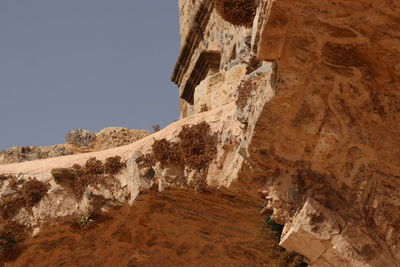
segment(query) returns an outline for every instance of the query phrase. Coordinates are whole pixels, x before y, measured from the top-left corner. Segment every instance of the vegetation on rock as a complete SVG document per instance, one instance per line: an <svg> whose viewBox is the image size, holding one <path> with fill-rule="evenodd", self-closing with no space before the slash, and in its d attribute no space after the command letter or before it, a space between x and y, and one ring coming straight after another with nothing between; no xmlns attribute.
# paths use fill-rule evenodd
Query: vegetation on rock
<svg viewBox="0 0 400 267"><path fill-rule="evenodd" d="M18 245L26 236L25 230L23 226L14 221L10 221L0 220L0 266L6 262L14 260L18 255L20 251Z"/></svg>
<svg viewBox="0 0 400 267"><path fill-rule="evenodd" d="M22 180L18 181L15 177L10 180L7 190L4 192L0 201L0 214L1 218L5 219L9 219L18 213L20 209L24 207L31 208L38 204L48 191L48 185L35 179L30 179L26 182Z"/></svg>
<svg viewBox="0 0 400 267"><path fill-rule="evenodd" d="M255 87L254 83L251 79L247 79L247 80L242 81L238 88L238 93L236 101L236 105L237 105L239 109L243 109L247 104L249 99L252 95L252 93Z"/></svg>
<svg viewBox="0 0 400 267"><path fill-rule="evenodd" d="M164 138L159 140L155 140L152 146L152 153L145 155L138 160L139 165L143 168L152 168L159 161L163 167L168 165L183 166L190 170L197 171L201 176L195 182L194 188L205 188L205 180L210 163L215 159L217 152L217 146L218 136L212 133L209 123L202 122L195 125L185 125L181 130L177 137L178 137L177 141L172 142Z"/></svg>
<svg viewBox="0 0 400 267"><path fill-rule="evenodd" d="M218 139L216 134L212 134L210 125L205 122L194 125L184 125L178 136L178 141L174 142L165 139L155 140L152 147L152 153L145 156L142 160L142 165L147 167L152 166L157 162L159 162L163 165L172 164L185 166L192 170L203 172L207 170L211 161L215 158L217 151L217 141Z"/></svg>
<svg viewBox="0 0 400 267"><path fill-rule="evenodd" d="M98 183L102 184L106 184L108 179L109 180L115 177L113 176L122 170L120 169L126 168L126 162L122 161L121 156L117 156L113 157L110 157L105 160L105 163L93 157L88 159L84 165L74 164L72 168L78 176L74 179L73 188L74 192L77 199L81 199L84 193L89 185L94 185Z"/></svg>
<svg viewBox="0 0 400 267"><path fill-rule="evenodd" d="M256 10L256 0L215 0L215 4L217 12L221 15L222 18L232 24L238 26L244 26L250 28L252 25Z"/></svg>
<svg viewBox="0 0 400 267"><path fill-rule="evenodd" d="M283 248L279 246L280 237L282 233L283 226L278 224L272 220L270 216L266 216L264 222L263 226L260 232L260 246L266 255L265 254L266 258L270 259L269 266L278 267L297 267L308 266L303 261L303 257L297 253L288 251Z"/></svg>
<svg viewBox="0 0 400 267"><path fill-rule="evenodd" d="M29 181L25 182L22 186L20 191L23 198L26 206L28 207L32 207L39 203L43 197L44 197L47 192L49 188L48 185L35 179L30 179Z"/></svg>

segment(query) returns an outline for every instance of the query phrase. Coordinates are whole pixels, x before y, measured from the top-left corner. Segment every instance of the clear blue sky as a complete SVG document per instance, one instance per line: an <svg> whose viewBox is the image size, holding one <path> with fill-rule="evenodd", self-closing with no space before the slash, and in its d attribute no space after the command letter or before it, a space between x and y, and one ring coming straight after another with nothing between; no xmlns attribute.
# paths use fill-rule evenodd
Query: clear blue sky
<svg viewBox="0 0 400 267"><path fill-rule="evenodd" d="M36 145L47 145L63 143L65 134L72 129L80 128L96 131L109 126L117 126L141 129L150 129L153 124L166 125L178 118L178 92L176 86L169 81L179 50L178 0L160 0L156 1L140 0L0 0L0 150L13 146Z"/></svg>

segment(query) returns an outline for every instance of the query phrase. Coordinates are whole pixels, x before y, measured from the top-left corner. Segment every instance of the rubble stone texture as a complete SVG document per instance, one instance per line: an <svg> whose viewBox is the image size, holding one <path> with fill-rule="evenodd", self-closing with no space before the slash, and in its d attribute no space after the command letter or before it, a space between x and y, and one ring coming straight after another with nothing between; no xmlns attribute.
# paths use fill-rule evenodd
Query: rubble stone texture
<svg viewBox="0 0 400 267"><path fill-rule="evenodd" d="M95 142L96 138L96 134L87 130L82 129L78 129L76 130L72 130L68 132L65 138L67 144L73 145L79 147L84 146L88 146Z"/></svg>
<svg viewBox="0 0 400 267"><path fill-rule="evenodd" d="M252 28L234 26L222 18L209 0L180 0L181 51L171 79L178 85L181 98L181 119L158 132L125 146L89 153L0 166L0 174L15 175L20 181L32 177L51 184L48 194L33 210L33 214L22 211L16 216L19 222L38 230L49 220L90 210L95 195L104 200L104 208L126 202L132 206L141 192L156 188L161 191L174 186L185 187L200 175L186 166L156 164L153 168L140 166L140 159L150 152L155 138L174 142L184 126L208 123L213 134L218 134L217 156L210 165L205 178L208 186L225 187L237 194L255 194L261 188L267 204L263 211L270 210L274 221L285 226L279 244L288 250L302 254L309 266L400 266L400 96L398 90L400 86L400 3L395 1L301 0L259 0ZM128 162L126 168L116 175L117 182L109 186L88 187L81 201L74 199L58 184L63 176L70 176L68 169L75 163L82 164L92 156L102 160L117 155ZM5 180L0 187L0 194L7 193L9 181ZM112 130L109 140L119 140L121 135ZM208 111L202 109L206 104Z"/></svg>
<svg viewBox="0 0 400 267"><path fill-rule="evenodd" d="M0 152L0 165L5 164L37 160L57 157L75 154L91 152L127 145L137 141L151 134L150 132L145 130L136 130L119 127L108 127L97 133L82 129L78 129L69 131L66 136L66 144L55 145L51 146L38 146L14 147Z"/></svg>

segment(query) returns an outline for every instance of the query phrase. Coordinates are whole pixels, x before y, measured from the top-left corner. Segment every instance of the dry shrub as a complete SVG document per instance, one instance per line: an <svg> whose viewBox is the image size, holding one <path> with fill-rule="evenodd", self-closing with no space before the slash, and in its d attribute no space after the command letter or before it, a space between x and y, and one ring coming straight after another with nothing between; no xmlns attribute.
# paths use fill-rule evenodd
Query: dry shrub
<svg viewBox="0 0 400 267"><path fill-rule="evenodd" d="M175 163L179 163L180 159L179 150L179 146L176 144L169 141L164 138L159 140L155 140L152 147L153 157L153 162L161 162L162 164Z"/></svg>
<svg viewBox="0 0 400 267"><path fill-rule="evenodd" d="M0 182L5 181L11 178L12 178L12 176L4 175L5 174L0 174Z"/></svg>
<svg viewBox="0 0 400 267"><path fill-rule="evenodd" d="M48 185L35 179L30 179L29 181L22 183L21 189L17 186L22 182L17 182L17 180L13 178L10 182L8 189L15 191L15 192L9 195L2 197L0 201L0 216L5 219L11 218L18 213L21 208L26 207L31 208L40 202L43 197L44 197L48 190Z"/></svg>
<svg viewBox="0 0 400 267"><path fill-rule="evenodd" d="M11 189L19 191L18 190L20 184L21 186L24 182L24 180L19 180L15 177L11 177L10 181L9 182L8 188Z"/></svg>
<svg viewBox="0 0 400 267"><path fill-rule="evenodd" d="M1 218L6 219L11 218L16 215L19 211L24 205L24 200L23 198L20 194L16 193L15 194L7 196L1 198L0 203L0 214Z"/></svg>
<svg viewBox="0 0 400 267"><path fill-rule="evenodd" d="M180 138L179 147L180 156L185 165L191 169L198 170L198 171L208 169L210 162L216 157L217 151L217 143L218 139L216 134L211 134L211 129L209 124L205 122L198 123L200 124L189 126L184 126L178 136Z"/></svg>
<svg viewBox="0 0 400 267"><path fill-rule="evenodd" d="M90 174L86 174L82 176L79 176L76 180L75 178L74 187L74 191L76 199L78 200L82 199L84 193L89 185L94 184L95 184L99 177L96 175Z"/></svg>
<svg viewBox="0 0 400 267"><path fill-rule="evenodd" d="M22 242L26 237L25 227L16 222L12 221L0 221L0 267L3 263L14 260L18 255L20 251L18 247L18 243Z"/></svg>
<svg viewBox="0 0 400 267"><path fill-rule="evenodd" d="M119 156L114 156L116 157L111 157L107 158L104 164L104 169L107 174L115 175L116 174L120 172L121 170L122 169L126 167L126 162L122 161L121 157Z"/></svg>
<svg viewBox="0 0 400 267"><path fill-rule="evenodd" d="M84 170L86 174L94 174L92 175L99 174L104 174L105 170L103 162L93 157L92 157L88 159L84 166Z"/></svg>
<svg viewBox="0 0 400 267"><path fill-rule="evenodd" d="M81 165L77 164L74 164L72 167L73 171L74 170L78 177L83 175L85 174L85 170L84 169Z"/></svg>
<svg viewBox="0 0 400 267"><path fill-rule="evenodd" d="M256 11L256 0L214 0L216 9L217 11L223 19L236 26L244 26L250 28L252 25L253 21Z"/></svg>
<svg viewBox="0 0 400 267"><path fill-rule="evenodd" d="M26 206L28 207L32 207L39 203L43 197L44 197L48 190L48 185L35 179L31 179L23 184L20 191L23 198Z"/></svg>
<svg viewBox="0 0 400 267"><path fill-rule="evenodd" d="M195 170L201 174L193 182L193 187L198 191L204 191L207 186L205 180L209 165L215 158L217 153L217 143L218 139L217 135L212 133L210 125L204 121L196 125L184 126L178 135L178 141L172 142L165 139L155 140L152 147L152 153L143 156L137 159L140 168L149 168L149 177L154 178L154 169L151 168L158 162L163 166L171 164L184 166L191 170Z"/></svg>
<svg viewBox="0 0 400 267"><path fill-rule="evenodd" d="M209 111L209 109L207 105L208 104L202 104L200 110L200 112L205 112Z"/></svg>
<svg viewBox="0 0 400 267"><path fill-rule="evenodd" d="M160 140L155 140L152 149L152 155L146 155L148 164L149 163L155 164L155 162L159 162L163 164L168 164L170 163L179 165L183 165L193 170L202 171L207 169L211 161L215 158L217 151L217 137L215 134L211 134L211 130L210 125L205 122L198 123L200 124L189 126L186 124L178 135L179 141L174 143L167 140L165 138Z"/></svg>
<svg viewBox="0 0 400 267"><path fill-rule="evenodd" d="M248 80L242 81L238 88L238 96L236 100L236 105L239 107L237 108L243 109L247 104L249 99L252 95L255 85L253 81L249 79Z"/></svg>
<svg viewBox="0 0 400 267"><path fill-rule="evenodd" d="M74 164L72 167L76 173L77 177L74 181L73 188L76 199L80 200L89 185L103 184L106 185L108 180L115 178L114 175L118 173L121 169L126 167L126 163L122 161L121 156L116 156L114 157L110 157L105 160L105 163L93 157L88 159L84 165Z"/></svg>
<svg viewBox="0 0 400 267"><path fill-rule="evenodd" d="M156 161L154 157L153 153L152 153L141 156L136 161L136 162L139 166L139 168L149 168L153 167L156 163Z"/></svg>
<svg viewBox="0 0 400 267"><path fill-rule="evenodd" d="M158 125L154 125L152 126L154 134L156 132L159 132L161 129L160 125L156 124Z"/></svg>

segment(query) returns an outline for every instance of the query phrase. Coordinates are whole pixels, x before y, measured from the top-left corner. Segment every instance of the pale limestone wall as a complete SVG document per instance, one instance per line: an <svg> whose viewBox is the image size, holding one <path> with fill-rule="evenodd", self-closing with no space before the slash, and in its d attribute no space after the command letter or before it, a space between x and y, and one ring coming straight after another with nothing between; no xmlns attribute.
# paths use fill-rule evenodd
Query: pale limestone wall
<svg viewBox="0 0 400 267"><path fill-rule="evenodd" d="M204 104L209 108L207 109L212 109L220 107L230 103L234 100L237 92L238 87L246 73L246 69L247 65L241 64L233 67L226 71L222 71L216 74L209 76L205 79L197 86L195 90L194 101L194 113L200 113Z"/></svg>

